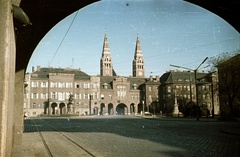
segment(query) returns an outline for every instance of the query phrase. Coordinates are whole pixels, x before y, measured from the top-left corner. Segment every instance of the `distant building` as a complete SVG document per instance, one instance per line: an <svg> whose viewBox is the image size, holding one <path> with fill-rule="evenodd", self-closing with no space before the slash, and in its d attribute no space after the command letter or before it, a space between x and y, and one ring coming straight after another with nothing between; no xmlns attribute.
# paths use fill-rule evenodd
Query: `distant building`
<svg viewBox="0 0 240 157"><path fill-rule="evenodd" d="M39 68L38 70L26 75L26 81L28 85L26 88L25 99L26 100L24 106L25 111L31 115L48 114L68 114L67 106L69 102L70 95L73 95L73 99L74 105L73 112L79 114L87 114L90 110L86 108L89 106L89 99L91 94L93 94L93 99L97 99L99 94L99 84L100 82L99 77L90 76L83 72L77 69L73 69L65 68L66 69L58 68Z"/></svg>
<svg viewBox="0 0 240 157"><path fill-rule="evenodd" d="M231 112L233 115L240 116L240 69L239 71L240 63L240 54L239 54L235 56L222 63L221 63L217 66L218 70L219 84L219 92L220 106L220 110L223 112Z"/></svg>
<svg viewBox="0 0 240 157"><path fill-rule="evenodd" d="M212 95L212 89L211 85L212 83L210 79L206 80L207 73L197 73L197 80L198 78L197 85L198 89L196 87L195 77L193 72L181 71L168 71L162 75L160 79L159 94L159 98L160 108L163 113L169 115L173 114L174 110L177 104L177 109L178 113L187 116L196 116L196 104L197 100L196 93L198 96L198 106L200 107L202 116L207 116L212 114L211 112L215 106L214 113L218 115L219 105L217 100L213 102ZM214 102L214 107L213 105Z"/></svg>

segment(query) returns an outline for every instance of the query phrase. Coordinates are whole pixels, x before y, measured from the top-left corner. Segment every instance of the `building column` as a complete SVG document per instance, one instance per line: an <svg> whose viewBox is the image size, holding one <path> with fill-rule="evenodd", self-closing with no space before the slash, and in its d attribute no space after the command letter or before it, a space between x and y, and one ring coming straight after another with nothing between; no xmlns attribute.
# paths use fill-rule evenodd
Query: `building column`
<svg viewBox="0 0 240 157"><path fill-rule="evenodd" d="M12 1L8 0L0 0L0 16L1 14L0 23L0 92L0 148L0 156L11 156L13 141L14 115L14 101L15 79L15 62L16 52L14 32L13 21L12 5Z"/></svg>
<svg viewBox="0 0 240 157"><path fill-rule="evenodd" d="M25 70L23 69L17 72L16 73L15 81L15 85L14 108L14 145L18 145L21 144L22 140L23 126L24 126L23 119L24 111L23 107L24 101L24 80Z"/></svg>
<svg viewBox="0 0 240 157"><path fill-rule="evenodd" d="M52 115L52 108L51 104L53 103L49 102L48 114L51 115Z"/></svg>

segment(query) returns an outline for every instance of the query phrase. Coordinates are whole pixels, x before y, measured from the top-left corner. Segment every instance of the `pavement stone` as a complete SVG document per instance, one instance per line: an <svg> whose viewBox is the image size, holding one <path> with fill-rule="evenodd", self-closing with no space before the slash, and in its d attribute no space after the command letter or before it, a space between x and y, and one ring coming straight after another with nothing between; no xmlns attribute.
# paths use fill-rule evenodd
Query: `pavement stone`
<svg viewBox="0 0 240 157"><path fill-rule="evenodd" d="M51 156L46 149L46 144L53 156L98 156L102 156L106 157L119 156L133 157L138 156L144 156L183 157L187 156L192 157L240 157L240 122L220 122L215 119L206 118L198 120L191 118L179 118L161 117L155 118L147 117L147 118L127 116L95 116L89 117L58 118L35 118L25 120L25 131L23 134L23 141L21 146L14 146L12 157L22 156L26 157L41 156L39 157Z"/></svg>

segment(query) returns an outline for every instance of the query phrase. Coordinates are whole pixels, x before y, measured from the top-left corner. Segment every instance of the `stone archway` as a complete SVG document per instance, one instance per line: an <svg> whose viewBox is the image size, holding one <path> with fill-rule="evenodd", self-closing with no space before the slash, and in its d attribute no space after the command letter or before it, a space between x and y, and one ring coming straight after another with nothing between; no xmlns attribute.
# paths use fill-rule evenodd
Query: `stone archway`
<svg viewBox="0 0 240 157"><path fill-rule="evenodd" d="M65 114L66 112L66 107L65 103L61 103L60 102L59 107L60 114Z"/></svg>
<svg viewBox="0 0 240 157"><path fill-rule="evenodd" d="M57 103L52 103L51 106L51 112L52 110L51 114L58 114L56 113Z"/></svg>
<svg viewBox="0 0 240 157"><path fill-rule="evenodd" d="M100 110L99 114L102 115L104 115L105 111L105 105L106 104L102 103L100 105Z"/></svg>
<svg viewBox="0 0 240 157"><path fill-rule="evenodd" d="M94 107L93 109L93 113L94 115L98 115L98 107Z"/></svg>
<svg viewBox="0 0 240 157"><path fill-rule="evenodd" d="M43 104L44 106L44 114L48 114L49 108L49 104L46 100Z"/></svg>
<svg viewBox="0 0 240 157"><path fill-rule="evenodd" d="M136 113L135 104L133 102L130 106L130 114L135 114Z"/></svg>
<svg viewBox="0 0 240 157"><path fill-rule="evenodd" d="M117 104L116 110L116 114L119 115L124 115L128 113L128 109L126 105L122 103L118 105Z"/></svg>
<svg viewBox="0 0 240 157"><path fill-rule="evenodd" d="M113 105L111 102L109 105L108 103L108 115L113 115L114 114Z"/></svg>

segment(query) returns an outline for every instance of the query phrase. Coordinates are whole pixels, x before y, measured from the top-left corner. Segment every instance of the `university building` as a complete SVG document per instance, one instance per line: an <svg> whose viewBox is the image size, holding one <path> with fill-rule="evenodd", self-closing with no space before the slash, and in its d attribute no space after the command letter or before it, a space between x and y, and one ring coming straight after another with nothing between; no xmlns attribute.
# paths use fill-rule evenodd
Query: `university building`
<svg viewBox="0 0 240 157"><path fill-rule="evenodd" d="M200 72L196 73L196 81L195 79L195 75L193 72L185 71L177 71L173 70L167 72L162 75L160 79L159 94L160 110L168 115L177 116L183 115L186 116L196 116L197 112L197 107L199 107L199 115L204 116L209 116L213 114L215 115L219 114L219 102L217 86L217 75L214 73L208 73Z"/></svg>
<svg viewBox="0 0 240 157"><path fill-rule="evenodd" d="M94 76L90 76L78 69L62 68L50 68L52 67L45 68L37 67L37 71L33 69L31 73L26 74L25 81L24 111L28 116L45 115L78 114L76 115L108 115L117 114L121 115L132 114L138 114L143 111L155 111L159 108L158 99L158 95L159 77L153 78L154 77L146 78L145 73L144 61L139 37L137 37L136 44L132 66L132 77L117 76L113 68L113 62L111 56L107 35L106 33L104 37L102 55L100 61L100 75ZM72 99L70 103L70 98Z"/></svg>
<svg viewBox="0 0 240 157"><path fill-rule="evenodd" d="M154 79L151 75L149 78L145 77L145 65L139 37L137 35L136 45L132 65L132 77L118 76L113 67L113 62L108 41L107 34L105 34L104 39L102 53L100 60L100 75L91 76L78 69L62 68L45 68L37 67L37 71L33 69L31 73L26 74L25 81L25 90L24 107L25 113L30 116L43 115L61 115L66 114L87 115L122 115L139 114L147 112L154 114L178 115L183 114L187 116L194 116L196 111L196 101L202 112L201 115L219 114L219 109L218 92L214 89L218 81L216 75L201 72L197 74L197 82L195 82L194 73L183 71L171 71L164 73L161 77L157 76Z"/></svg>

